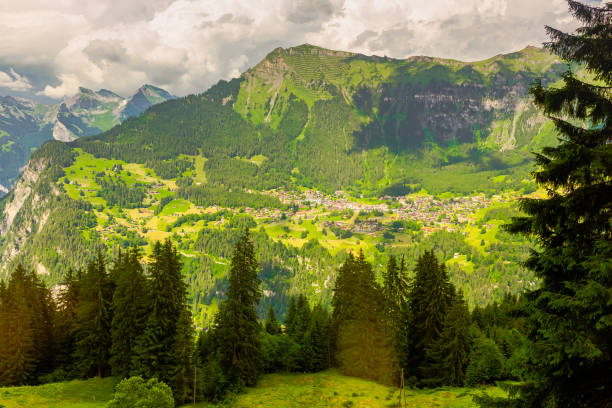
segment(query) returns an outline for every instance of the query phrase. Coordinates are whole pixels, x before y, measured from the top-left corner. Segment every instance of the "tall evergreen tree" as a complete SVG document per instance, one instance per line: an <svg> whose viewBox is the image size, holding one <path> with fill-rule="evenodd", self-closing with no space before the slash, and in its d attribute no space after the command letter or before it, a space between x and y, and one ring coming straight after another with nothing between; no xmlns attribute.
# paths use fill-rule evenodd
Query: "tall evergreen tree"
<svg viewBox="0 0 612 408"><path fill-rule="evenodd" d="M533 250L525 264L541 279L541 288L528 294L529 336L533 342L528 363L528 373L517 400L508 401L506 405L526 407L612 407L612 279L612 2L595 7L568 0L570 11L584 25L571 35L547 26L551 41L545 46L569 63L582 64L598 84L577 77L573 72L564 73L562 86L547 88L538 83L531 91L536 103L553 122L559 136L559 145L545 148L535 156L539 169L533 173L535 179L548 193L546 198L521 200L521 208L528 216L515 219L508 229L512 232L526 234L537 238L540 247Z"/></svg>
<svg viewBox="0 0 612 408"><path fill-rule="evenodd" d="M293 336L296 328L297 310L297 299L295 296L291 296L290 302L287 313L287 316L285 320L285 333L290 336Z"/></svg>
<svg viewBox="0 0 612 408"><path fill-rule="evenodd" d="M55 366L64 370L68 373L74 372L73 360L76 344L75 332L77 319L77 311L80 299L79 290L81 272L76 273L76 275L70 267L65 277L63 283L63 287L58 297L57 306L57 315L55 329L56 344L55 351Z"/></svg>
<svg viewBox="0 0 612 408"><path fill-rule="evenodd" d="M233 252L228 280L229 284L226 300L222 303L217 317L215 330L219 345L221 345L221 364L230 382L238 384L251 385L255 384L259 374L260 349L259 336L260 327L255 309L261 297L260 280L258 276L258 265L254 251L254 247L247 228L244 234L237 243Z"/></svg>
<svg viewBox="0 0 612 408"><path fill-rule="evenodd" d="M147 313L146 279L140 261L140 254L136 246L124 255L120 253L117 258L112 274L116 287L114 292L112 305L113 315L111 330L112 345L110 352L110 363L113 376L124 378L129 376L132 370L132 358L135 354L136 340L145 328Z"/></svg>
<svg viewBox="0 0 612 408"><path fill-rule="evenodd" d="M48 372L51 368L53 345L53 335L52 331L54 306L49 291L34 273L28 272L19 264L8 280L8 287L3 288L0 300L0 327L2 331L0 338L0 384L11 385L31 384L37 381L38 375Z"/></svg>
<svg viewBox="0 0 612 408"><path fill-rule="evenodd" d="M472 343L470 332L470 317L467 305L460 292L454 299L445 319L443 329L439 337L426 352L426 365L424 369L424 383L431 386L449 385L462 387Z"/></svg>
<svg viewBox="0 0 612 408"><path fill-rule="evenodd" d="M176 405L182 405L190 400L193 396L194 378L194 367L193 363L194 349L194 331L191 313L186 309L184 309L177 323L177 329L173 341L172 355L175 360L169 384L173 391L173 394Z"/></svg>
<svg viewBox="0 0 612 408"><path fill-rule="evenodd" d="M105 261L100 249L98 251L96 259L89 264L80 286L81 298L77 309L75 329L76 343L74 357L78 373L85 377L96 375L100 377L108 373L108 362L111 343L110 329L112 318L112 284L107 273Z"/></svg>
<svg viewBox="0 0 612 408"><path fill-rule="evenodd" d="M272 335L277 335L281 333L281 329L279 324L276 318L273 306L271 304L268 311L268 313L267 318L265 322L265 328L266 332Z"/></svg>
<svg viewBox="0 0 612 408"><path fill-rule="evenodd" d="M439 263L433 251L426 251L419 257L415 270L415 276L410 288L408 306L404 311L404 320L409 329L407 334L409 338L405 342L407 349L403 354L407 356L404 367L408 376L422 377L421 366L426 360L426 350L433 346L434 342L440 337L449 307L454 294L454 288L449 279L444 263Z"/></svg>
<svg viewBox="0 0 612 408"><path fill-rule="evenodd" d="M395 256L390 256L387 265L386 270L383 276L383 293L387 306L387 310L392 320L398 320L400 311L404 304L407 300L409 291L409 284L405 274L405 264L403 256L398 266Z"/></svg>
<svg viewBox="0 0 612 408"><path fill-rule="evenodd" d="M307 360L307 371L316 372L327 368L331 365L330 322L330 317L328 312L320 303L314 306L311 314L310 325L307 334L308 347L310 354Z"/></svg>
<svg viewBox="0 0 612 408"><path fill-rule="evenodd" d="M340 268L336 279L332 301L334 326L337 348L337 359L341 369L345 374L372 379L386 383L396 383L398 375L397 354L392 342L394 336L388 331L387 317L381 288L376 282L372 268L362 253L357 259L351 254Z"/></svg>
<svg viewBox="0 0 612 408"><path fill-rule="evenodd" d="M187 289L181 273L182 267L179 256L169 239L162 244L156 241L153 252L153 260L149 267L150 278L147 286L149 303L147 308L148 314L144 329L141 335L137 338L132 359L132 374L150 378L155 377L176 389L177 385L183 386L177 383L177 370L185 363L183 350L189 345L177 346L177 340L187 341L179 331L187 329L185 320L189 313L187 307Z"/></svg>

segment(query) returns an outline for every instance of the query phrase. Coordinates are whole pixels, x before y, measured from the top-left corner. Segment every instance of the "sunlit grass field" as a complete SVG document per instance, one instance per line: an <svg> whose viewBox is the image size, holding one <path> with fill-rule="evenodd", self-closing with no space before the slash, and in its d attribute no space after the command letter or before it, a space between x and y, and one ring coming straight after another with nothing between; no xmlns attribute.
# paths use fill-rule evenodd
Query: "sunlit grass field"
<svg viewBox="0 0 612 408"><path fill-rule="evenodd" d="M399 389L370 381L341 375L335 370L328 370L323 372L311 374L271 374L263 376L256 387L247 388L244 393L231 397L223 406L240 408L263 407L313 407L360 407L377 408L398 406ZM115 382L113 378L95 379L81 380L30 387L16 387L0 388L0 406L7 408L20 408L24 407L41 408L85 408L104 407L107 401L111 399ZM484 392L492 395L504 395L503 391L495 386L480 389L447 387L435 389L406 389L405 407L451 407L464 408L477 407L472 401L472 396ZM199 408L216 406L210 404L198 403Z"/></svg>

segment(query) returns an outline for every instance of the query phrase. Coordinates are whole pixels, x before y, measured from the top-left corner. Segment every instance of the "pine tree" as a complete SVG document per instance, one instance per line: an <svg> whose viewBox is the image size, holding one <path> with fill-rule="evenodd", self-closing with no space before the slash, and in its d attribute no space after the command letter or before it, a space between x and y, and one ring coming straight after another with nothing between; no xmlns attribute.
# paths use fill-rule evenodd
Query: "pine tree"
<svg viewBox="0 0 612 408"><path fill-rule="evenodd" d="M178 321L176 333L173 340L173 344L172 355L175 360L171 378L169 384L173 391L174 399L177 406L184 404L192 398L194 382L193 384L194 367L192 362L194 351L194 332L191 314L186 308Z"/></svg>
<svg viewBox="0 0 612 408"><path fill-rule="evenodd" d="M111 343L110 329L112 318L111 304L112 294L112 284L107 273L104 257L99 249L96 259L90 263L80 285L81 297L77 311L75 328L76 344L74 358L78 373L85 378L94 375L101 377L108 373L108 362Z"/></svg>
<svg viewBox="0 0 612 408"><path fill-rule="evenodd" d="M307 332L308 345L307 348L311 350L307 363L307 371L314 372L328 368L330 364L330 316L326 309L319 303L313 307L310 322L310 326Z"/></svg>
<svg viewBox="0 0 612 408"><path fill-rule="evenodd" d="M472 345L472 341L470 333L470 317L467 305L460 292L453 300L452 304L446 316L443 329L440 336L426 352L426 359L428 364L424 370L424 383L430 386L450 385L453 386L462 386L470 352Z"/></svg>
<svg viewBox="0 0 612 408"><path fill-rule="evenodd" d="M336 279L332 301L333 311L333 326L335 333L337 349L337 360L344 374L373 379L385 383L395 383L398 377L397 354L392 342L393 336L388 329L389 325L386 321L385 305L381 289L375 280L372 268L362 253L355 259L351 254L340 268Z"/></svg>
<svg viewBox="0 0 612 408"><path fill-rule="evenodd" d="M259 334L260 328L255 308L261 297L260 280L257 275L258 267L253 244L250 238L248 228L237 243L234 249L228 279L229 285L227 293L227 299L222 303L217 317L215 330L218 342L222 347L219 351L221 355L221 364L230 382L235 384L254 385L260 372L259 364L260 356Z"/></svg>
<svg viewBox="0 0 612 408"><path fill-rule="evenodd" d="M77 318L77 313L80 297L79 290L81 271L75 274L72 269L69 269L63 281L63 288L58 297L57 307L58 309L55 335L56 339L55 366L62 369L68 374L74 371L73 357L76 347L76 341L75 334Z"/></svg>
<svg viewBox="0 0 612 408"><path fill-rule="evenodd" d="M295 330L297 315L297 300L295 296L291 296L290 303L285 321L285 333L289 336L293 337Z"/></svg>
<svg viewBox="0 0 612 408"><path fill-rule="evenodd" d="M517 400L511 400L506 405L526 407L612 407L612 284L612 92L612 2L593 7L569 0L570 12L585 25L570 35L547 26L551 41L545 46L569 63L582 64L598 83L588 82L570 72L564 73L562 86L545 89L541 82L531 89L535 102L553 122L559 136L559 145L545 148L535 157L539 168L533 175L537 183L547 190L548 197L539 199L523 199L520 206L527 216L515 219L508 230L536 237L539 244L525 263L541 280L541 287L527 295L527 313L530 322L529 337L533 341L528 362L528 376Z"/></svg>
<svg viewBox="0 0 612 408"><path fill-rule="evenodd" d="M169 239L162 244L156 241L152 255L153 261L149 266L150 279L147 286L148 304L147 308L148 314L143 332L136 340L132 360L132 375L139 375L145 378L151 378L155 377L173 387L183 387L177 381L177 372L183 364L188 364L184 361L184 351L187 344L177 345L177 340L186 341L181 330L187 330L185 320L189 313L187 307L187 289L181 273L182 267L179 256Z"/></svg>
<svg viewBox="0 0 612 408"><path fill-rule="evenodd" d="M48 372L51 368L53 345L52 322L54 305L49 291L34 273L28 272L19 264L9 278L8 287L3 289L0 301L0 327L2 331L0 338L0 384L7 385L17 385L34 383L40 375Z"/></svg>
<svg viewBox="0 0 612 408"><path fill-rule="evenodd" d="M267 318L265 322L265 328L266 332L272 335L276 335L281 334L281 331L280 326L277 320L276 319L274 309L272 305L270 305Z"/></svg>
<svg viewBox="0 0 612 408"><path fill-rule="evenodd" d="M411 284L408 305L404 310L404 315L403 319L409 328L407 334L409 338L403 342L409 349L402 351L405 357L404 366L407 376L414 376L422 379L421 367L426 360L426 350L433 346L434 342L440 337L451 301L454 295L454 288L450 282L444 263L439 263L433 251L426 251L419 257L415 270L415 278Z"/></svg>
<svg viewBox="0 0 612 408"><path fill-rule="evenodd" d="M112 345L110 352L110 363L113 376L124 378L129 376L132 370L132 358L135 354L136 340L145 328L147 311L146 279L140 261L140 253L135 246L128 254L124 255L120 253L115 263L112 275L116 285L112 304L113 316L111 330Z"/></svg>
<svg viewBox="0 0 612 408"><path fill-rule="evenodd" d="M409 291L409 286L405 274L405 265L404 258L402 258L398 266L395 256L390 256L388 261L386 270L383 276L383 293L387 306L387 311L392 321L398 321L400 311L407 299Z"/></svg>

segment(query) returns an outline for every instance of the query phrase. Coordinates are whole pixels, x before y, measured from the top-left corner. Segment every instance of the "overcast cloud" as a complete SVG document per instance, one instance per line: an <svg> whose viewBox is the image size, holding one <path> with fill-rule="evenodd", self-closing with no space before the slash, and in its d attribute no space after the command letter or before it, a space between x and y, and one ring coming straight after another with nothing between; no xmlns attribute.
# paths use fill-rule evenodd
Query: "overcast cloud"
<svg viewBox="0 0 612 408"><path fill-rule="evenodd" d="M124 95L130 95L142 84L149 83L162 87L177 95L201 92L220 79L235 77L255 64L274 48L310 43L328 48L403 58L413 55L425 55L470 60L482 59L501 53L516 51L528 45L539 45L546 40L544 24L572 31L577 24L569 17L565 0L279 0L1 0L0 9L0 93L58 99L74 94L80 86L96 89L107 88Z"/></svg>

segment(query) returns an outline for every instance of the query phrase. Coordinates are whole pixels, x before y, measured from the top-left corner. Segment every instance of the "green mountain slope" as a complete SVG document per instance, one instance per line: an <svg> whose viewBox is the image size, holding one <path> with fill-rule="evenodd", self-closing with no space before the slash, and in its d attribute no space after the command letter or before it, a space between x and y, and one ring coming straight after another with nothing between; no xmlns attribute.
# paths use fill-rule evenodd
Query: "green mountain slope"
<svg viewBox="0 0 612 408"><path fill-rule="evenodd" d="M151 240L172 238L180 248L198 323L205 324L225 290L229 252L242 227L254 228L265 295L261 310L273 304L282 316L289 295L306 292L312 299L328 300L338 262L350 251L362 250L380 268L390 253L406 255L410 267L423 246L435 248L448 265L454 282L463 290L470 303L485 303L538 283L518 265L527 252L528 242L507 236L498 226L516 212L511 205L516 195L533 191L528 174L533 166L529 151L555 141L550 125L534 109L526 93L531 83L540 76L550 84L566 68L553 57L535 47L473 63L422 57L398 60L327 50L307 45L276 50L239 78L220 82L206 92L158 104L100 135L84 137L67 144L47 143L35 153L13 190L0 204L0 272L6 274L20 261L44 275L49 283L58 283L68 266L81 266L98 245L111 252L122 246L139 245L147 253Z"/></svg>
<svg viewBox="0 0 612 408"><path fill-rule="evenodd" d="M418 184L431 191L454 191L460 193L496 187L485 180L506 169L512 175L507 181L518 185L527 173L525 165L531 149L554 141L550 125L535 110L526 96L529 86L540 76L547 82L555 81L565 67L549 54L533 47L472 64L426 57L397 60L339 52L304 45L295 48L275 50L256 66L229 83L221 82L202 95L189 97L164 106L151 115L119 127L97 139L95 145L85 142L83 148L97 155L108 157L121 153L126 159L142 162L152 154L169 157L176 153L192 153L195 147L205 156L246 157L262 155L269 159L257 171L274 173L277 187L293 182L331 192L340 189L367 194L376 194L395 185ZM436 173L448 174L454 182L437 186L431 180L439 177ZM184 147L164 147L176 140ZM172 130L169 121L183 125ZM218 117L211 126L209 119ZM177 115L186 121L174 120Z"/></svg>

